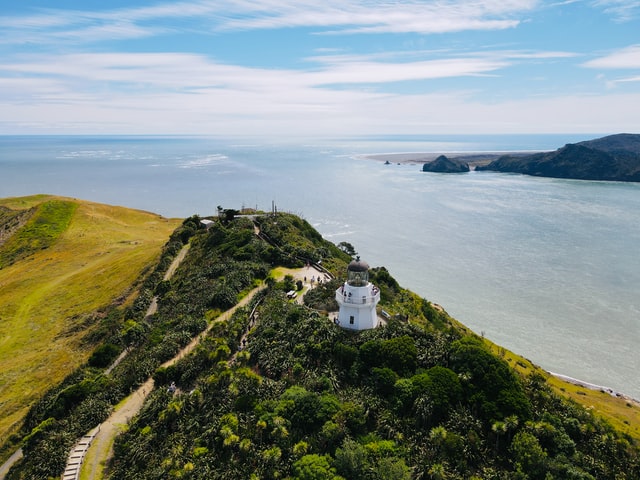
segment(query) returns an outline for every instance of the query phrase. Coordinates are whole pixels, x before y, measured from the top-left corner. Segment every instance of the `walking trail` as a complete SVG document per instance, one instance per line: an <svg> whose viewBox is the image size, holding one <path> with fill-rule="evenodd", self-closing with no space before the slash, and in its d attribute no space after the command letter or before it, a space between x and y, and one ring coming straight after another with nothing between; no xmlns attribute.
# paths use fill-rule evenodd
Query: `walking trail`
<svg viewBox="0 0 640 480"><path fill-rule="evenodd" d="M154 381L151 377L135 391L117 405L112 415L99 426L82 462L79 479L102 479L104 466L112 454L113 445L116 435L123 431L129 422L140 410L146 398L154 388ZM213 326L215 322L212 322L207 328L174 357L161 366L166 367L174 364L193 350ZM228 320L238 308L245 306L262 287L256 287L235 306L225 312L217 318L216 322Z"/></svg>
<svg viewBox="0 0 640 480"><path fill-rule="evenodd" d="M90 446L95 441L104 443L104 436L101 432L104 425L108 433L113 426L106 424L115 418L115 425L122 425L122 419L129 418L139 410L140 406L136 406L135 402L127 403L130 397L119 404L112 417L103 424L97 427L82 438L76 445L68 457L67 466L62 478L65 480L76 480L80 478L80 468L84 460L89 453ZM186 244L174 259L165 273L163 280L170 280L178 267L188 252L190 244ZM0 480L4 480L11 467L19 460L23 457L22 449L18 449L4 464L0 466ZM105 376L109 374L126 356L131 350L126 349L121 354L105 372ZM145 318L154 314L157 310L157 297L154 297L145 315ZM148 381L138 390L144 392L149 392L152 387L147 386ZM141 402L145 399L141 397ZM92 476L86 478L95 478ZM132 396L136 395L137 391Z"/></svg>
<svg viewBox="0 0 640 480"><path fill-rule="evenodd" d="M97 480L104 478L104 468L113 452L113 444L116 436L125 429L130 420L140 411L146 398L154 388L154 378L150 378L132 394L117 405L111 417L91 432L94 436L81 462L80 476L74 478ZM251 291L236 305L222 314L174 357L161 366L166 367L172 365L190 353L206 335L216 322L225 321L229 319L237 309L247 305L256 294L265 287L260 285ZM279 278L289 273L296 278L302 278L310 273L309 269L303 268L299 269L283 269L276 272Z"/></svg>

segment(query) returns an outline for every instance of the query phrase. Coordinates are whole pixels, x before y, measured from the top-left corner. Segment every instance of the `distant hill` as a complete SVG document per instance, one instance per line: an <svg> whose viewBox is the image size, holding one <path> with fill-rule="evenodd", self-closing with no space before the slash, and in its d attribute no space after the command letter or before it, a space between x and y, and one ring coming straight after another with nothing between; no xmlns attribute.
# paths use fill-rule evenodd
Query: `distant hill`
<svg viewBox="0 0 640 480"><path fill-rule="evenodd" d="M425 163L422 168L422 172L449 173L460 173L469 172L470 170L468 163L458 160L449 158L444 155L440 155L433 161Z"/></svg>
<svg viewBox="0 0 640 480"><path fill-rule="evenodd" d="M476 170L481 171L485 170L518 173L536 176L588 180L624 181L633 182L640 182L640 134L619 134L567 145L552 152L544 152L523 156L504 155L485 166L478 166Z"/></svg>

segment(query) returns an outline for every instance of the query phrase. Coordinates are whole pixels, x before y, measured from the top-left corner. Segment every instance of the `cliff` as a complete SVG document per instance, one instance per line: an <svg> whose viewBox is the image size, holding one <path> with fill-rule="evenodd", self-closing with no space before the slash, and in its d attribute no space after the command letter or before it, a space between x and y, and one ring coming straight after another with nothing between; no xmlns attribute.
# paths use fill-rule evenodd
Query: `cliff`
<svg viewBox="0 0 640 480"><path fill-rule="evenodd" d="M487 170L505 172L519 173L536 176L573 179L640 182L640 135L632 134L619 134L567 145L552 152L545 152L516 157L511 155L504 155L485 166L479 166L475 169L479 171Z"/></svg>

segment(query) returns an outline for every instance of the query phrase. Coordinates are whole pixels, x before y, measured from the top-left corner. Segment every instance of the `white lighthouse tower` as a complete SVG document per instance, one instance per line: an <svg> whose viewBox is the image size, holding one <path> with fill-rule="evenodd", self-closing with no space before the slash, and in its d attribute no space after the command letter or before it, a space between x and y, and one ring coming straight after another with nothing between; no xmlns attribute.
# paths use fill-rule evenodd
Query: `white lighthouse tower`
<svg viewBox="0 0 640 480"><path fill-rule="evenodd" d="M378 288L368 281L368 276L369 265L358 257L348 265L347 272L347 280L340 288L336 290L336 300L339 305L339 309L338 324L344 328L356 330L362 330L374 328L378 327L378 320L376 311L376 307L380 299L380 292Z"/></svg>

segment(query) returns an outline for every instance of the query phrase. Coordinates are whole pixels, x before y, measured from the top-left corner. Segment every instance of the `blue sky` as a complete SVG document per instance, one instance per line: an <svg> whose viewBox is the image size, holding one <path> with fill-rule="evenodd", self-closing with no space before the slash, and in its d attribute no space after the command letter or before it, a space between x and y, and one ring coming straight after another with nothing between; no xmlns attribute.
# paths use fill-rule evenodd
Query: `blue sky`
<svg viewBox="0 0 640 480"><path fill-rule="evenodd" d="M640 133L640 1L606 0L377 1L373 0L226 0L144 1L0 0L0 134L188 134L299 137L382 134L501 133Z"/></svg>

